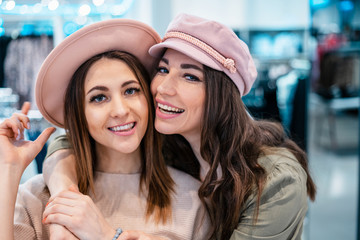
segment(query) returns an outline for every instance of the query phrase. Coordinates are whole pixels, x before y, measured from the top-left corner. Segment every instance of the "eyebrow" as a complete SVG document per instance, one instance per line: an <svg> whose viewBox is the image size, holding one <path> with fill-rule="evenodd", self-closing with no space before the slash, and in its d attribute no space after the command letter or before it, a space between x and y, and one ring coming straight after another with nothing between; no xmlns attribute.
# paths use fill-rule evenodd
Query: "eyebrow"
<svg viewBox="0 0 360 240"><path fill-rule="evenodd" d="M87 92L87 96L90 92L97 90L104 91L108 91L108 88L104 86L96 86L92 88Z"/></svg>
<svg viewBox="0 0 360 240"><path fill-rule="evenodd" d="M90 89L87 93L88 94L93 91L96 90L105 91L109 91L109 88L105 86L99 85L96 86ZM120 86L122 87L126 87L128 85L135 83L140 85L140 83L138 81L134 80L129 80L125 82Z"/></svg>
<svg viewBox="0 0 360 240"><path fill-rule="evenodd" d="M181 64L181 66L180 64L181 68L186 69L195 69L201 71L203 71L201 68L196 65L192 64Z"/></svg>
<svg viewBox="0 0 360 240"><path fill-rule="evenodd" d="M162 57L160 61L165 62L163 63L169 64L169 60L163 57L163 59Z"/></svg>
<svg viewBox="0 0 360 240"><path fill-rule="evenodd" d="M201 71L202 71L204 70L199 67L199 66L192 64L181 64L180 67L184 69L195 69ZM169 60L163 57L160 61L161 61L167 64L167 65L169 64Z"/></svg>

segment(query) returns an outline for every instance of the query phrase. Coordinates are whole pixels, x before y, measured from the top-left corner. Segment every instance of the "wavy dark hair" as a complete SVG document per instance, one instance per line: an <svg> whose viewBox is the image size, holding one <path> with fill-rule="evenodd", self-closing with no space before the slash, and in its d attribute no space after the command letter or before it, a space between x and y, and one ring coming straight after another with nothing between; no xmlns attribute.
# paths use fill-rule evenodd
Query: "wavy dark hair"
<svg viewBox="0 0 360 240"><path fill-rule="evenodd" d="M79 191L86 195L90 191L94 192L94 171L96 164L95 141L89 133L84 110L85 95L84 88L84 83L87 73L93 64L103 58L119 60L127 64L139 81L141 87L147 102L148 112L148 123L146 132L140 144L142 162L141 164L140 188L143 194L147 194L147 208L146 215L147 219L153 214L156 222L165 222L171 218L171 195L174 190L174 183L168 171L164 160L161 153L161 140L159 135L154 129L154 105L149 88L149 84L150 80L149 75L139 60L134 56L129 53L120 51L110 51L95 56L89 59L80 66L74 74L66 90L64 115L65 117L65 127L68 139L74 151L76 162L76 169L78 180Z"/></svg>
<svg viewBox="0 0 360 240"><path fill-rule="evenodd" d="M269 150L275 148L286 148L295 156L307 174L307 193L311 200L315 200L316 188L309 172L306 154L295 142L289 139L280 123L273 122L266 120L255 120L250 117L241 99L240 93L230 78L222 72L204 66L204 74L206 93L200 149L202 157L210 164L210 168L198 192L200 198L207 208L212 222L211 239L229 239L239 222L241 211L248 197L253 193L257 193L257 205L255 213L254 224L256 224L259 209L260 199L266 180L266 171L258 162L258 158ZM179 169L186 171L195 177L199 178L199 164L188 142L181 135L169 135L164 142L164 153L169 164ZM218 180L217 169L220 164L222 171L222 177Z"/></svg>

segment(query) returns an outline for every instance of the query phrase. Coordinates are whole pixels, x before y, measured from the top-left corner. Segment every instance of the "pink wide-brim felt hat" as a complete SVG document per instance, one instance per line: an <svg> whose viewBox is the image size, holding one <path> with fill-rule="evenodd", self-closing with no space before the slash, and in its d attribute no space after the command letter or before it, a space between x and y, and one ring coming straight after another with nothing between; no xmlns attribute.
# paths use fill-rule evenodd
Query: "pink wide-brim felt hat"
<svg viewBox="0 0 360 240"><path fill-rule="evenodd" d="M161 43L157 44L150 48L149 53L155 57L161 57L165 50L169 48L178 51L203 64L218 71L222 71L231 78L237 87L242 97L250 91L257 76L256 68L252 57L246 44L229 28L224 25L217 22L186 14L179 14L170 24Z"/></svg>
<svg viewBox="0 0 360 240"><path fill-rule="evenodd" d="M57 46L50 53L42 65L37 78L35 91L36 101L38 108L44 117L51 123L59 127L64 127L64 98L67 87L72 76L75 72L85 61L94 56L101 53L114 50L118 50L127 52L137 57L151 75L155 67L157 60L148 53L149 48L155 44L159 43L161 39L157 32L151 27L139 21L127 19L112 19L99 22L86 26L67 37Z"/></svg>

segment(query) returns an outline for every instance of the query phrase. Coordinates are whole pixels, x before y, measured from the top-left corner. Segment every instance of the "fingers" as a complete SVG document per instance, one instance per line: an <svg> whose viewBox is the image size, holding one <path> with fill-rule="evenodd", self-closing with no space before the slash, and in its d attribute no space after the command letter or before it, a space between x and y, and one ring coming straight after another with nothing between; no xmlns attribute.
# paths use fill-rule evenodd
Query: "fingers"
<svg viewBox="0 0 360 240"><path fill-rule="evenodd" d="M76 193L80 193L79 190L78 186L74 184L73 184L69 187L69 191L75 192Z"/></svg>
<svg viewBox="0 0 360 240"><path fill-rule="evenodd" d="M16 138L16 137L12 129L1 129L0 127L0 135L5 136L9 138Z"/></svg>
<svg viewBox="0 0 360 240"><path fill-rule="evenodd" d="M38 137L34 142L35 146L39 152L41 150L51 135L51 134L55 132L56 129L54 127L50 127L46 129L38 136Z"/></svg>
<svg viewBox="0 0 360 240"><path fill-rule="evenodd" d="M1 135L5 135L9 137L13 137L19 140L23 138L23 134L24 128L30 129L30 121L28 117L26 115L18 113L14 113L10 118L4 120L0 125L0 133Z"/></svg>
<svg viewBox="0 0 360 240"><path fill-rule="evenodd" d="M24 102L22 108L21 109L21 113L27 115L29 111L31 106L30 102Z"/></svg>
<svg viewBox="0 0 360 240"><path fill-rule="evenodd" d="M51 197L48 202L44 211L43 216L45 218L49 215L56 213L61 213L71 215L76 212L80 215L82 211L86 212L90 211L95 212L93 206L92 201L89 196L81 194L82 193L77 192L67 191L63 191L56 195Z"/></svg>
<svg viewBox="0 0 360 240"><path fill-rule="evenodd" d="M21 132L23 128L22 125L18 119L14 118L9 118L7 119L6 119L0 124L1 132L2 135L5 135L9 137L13 137L19 140L21 136Z"/></svg>
<svg viewBox="0 0 360 240"><path fill-rule="evenodd" d="M45 209L43 213L43 215L44 221L49 215L59 213L69 215L74 215L74 213L78 210L76 206L79 205L78 199L79 200L80 198L73 193L68 191L59 193L54 199L53 199L48 202Z"/></svg>
<svg viewBox="0 0 360 240"><path fill-rule="evenodd" d="M48 202L47 207L49 207L53 204L63 204L70 205L74 206L74 202L70 202L72 201L79 200L82 198L82 194L69 191L63 191L51 197Z"/></svg>
<svg viewBox="0 0 360 240"><path fill-rule="evenodd" d="M42 221L43 224L58 224L68 228L69 226L73 226L75 225L74 220L71 215L64 214L60 213L54 213L56 214L51 214L49 215L45 218Z"/></svg>
<svg viewBox="0 0 360 240"><path fill-rule="evenodd" d="M44 224L51 223L55 223L57 222L52 222L48 219L49 217L49 216L58 214L70 216L76 215L77 211L75 210L77 209L70 205L61 204L57 204L46 208L46 209L43 214L43 222Z"/></svg>

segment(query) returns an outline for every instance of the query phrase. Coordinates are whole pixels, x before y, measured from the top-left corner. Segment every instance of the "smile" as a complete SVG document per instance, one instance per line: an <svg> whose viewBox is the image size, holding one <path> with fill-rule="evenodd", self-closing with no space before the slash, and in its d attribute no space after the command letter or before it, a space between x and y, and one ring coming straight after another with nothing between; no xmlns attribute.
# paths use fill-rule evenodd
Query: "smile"
<svg viewBox="0 0 360 240"><path fill-rule="evenodd" d="M182 113L186 110L183 109L172 107L164 104L158 103L159 110L163 113L168 114L177 114Z"/></svg>
<svg viewBox="0 0 360 240"><path fill-rule="evenodd" d="M135 122L131 122L133 123L130 123L123 125L113 127L107 128L110 130L114 132L124 132L129 131L133 129L135 125Z"/></svg>

